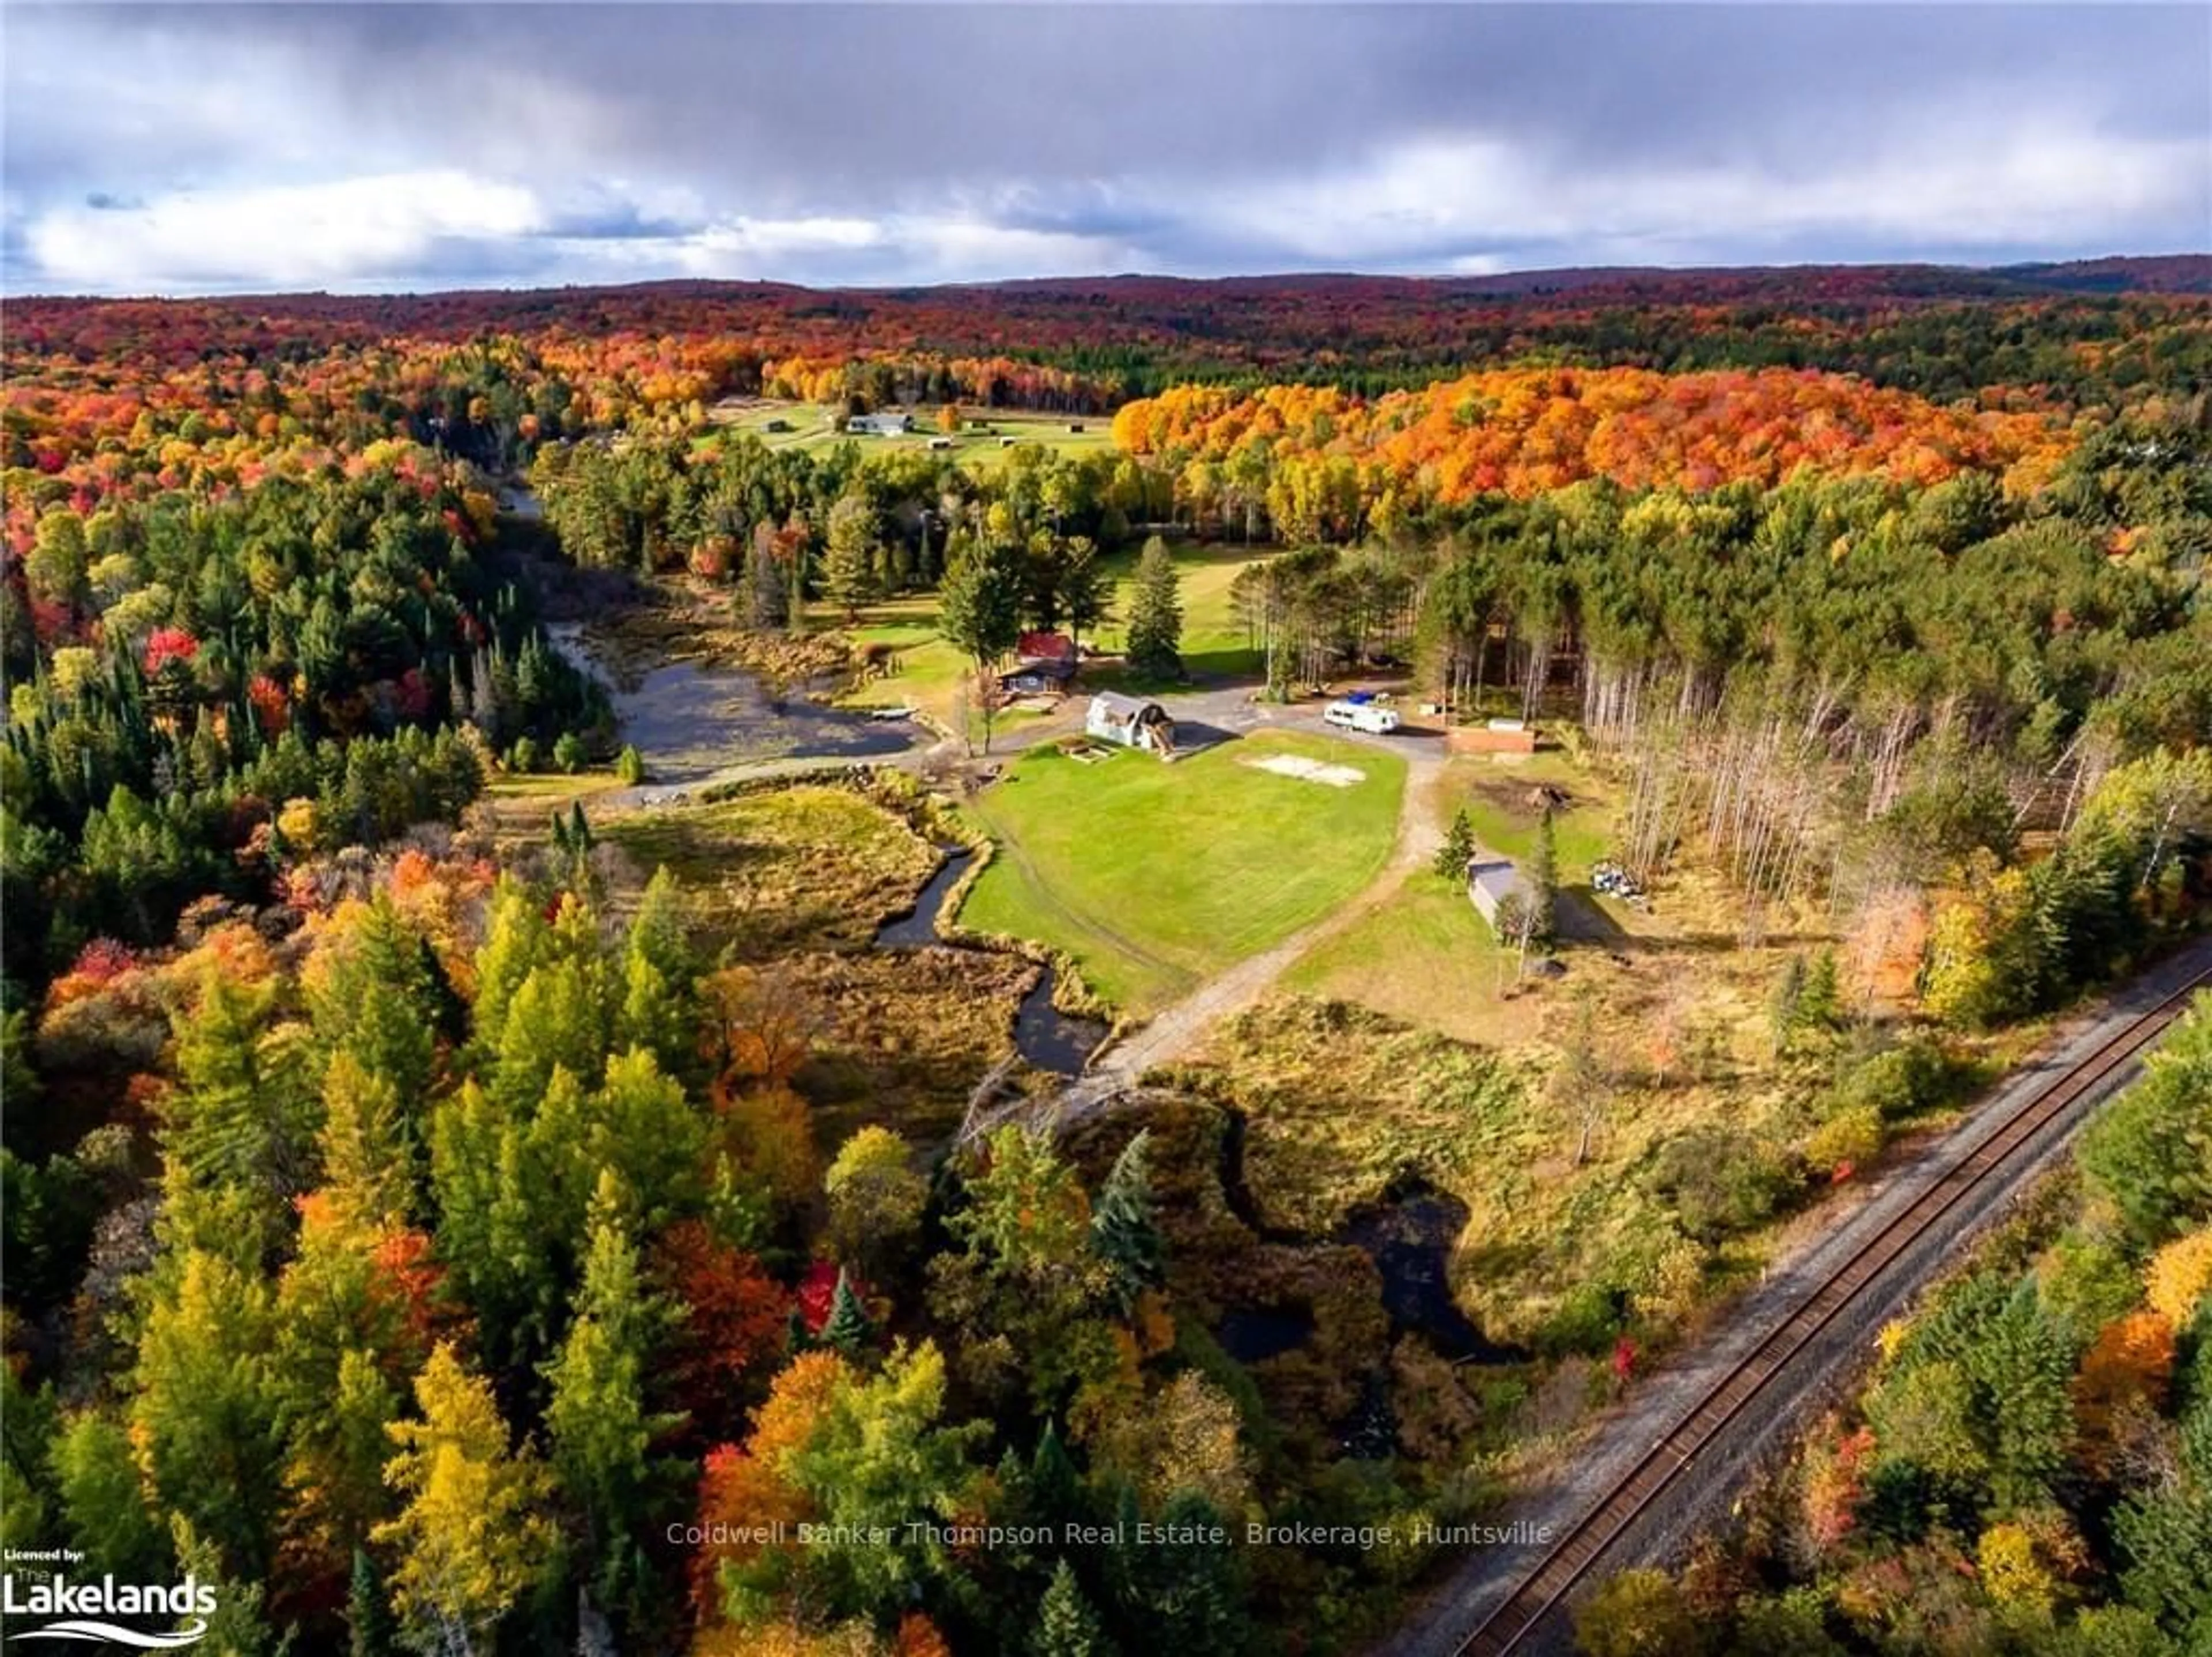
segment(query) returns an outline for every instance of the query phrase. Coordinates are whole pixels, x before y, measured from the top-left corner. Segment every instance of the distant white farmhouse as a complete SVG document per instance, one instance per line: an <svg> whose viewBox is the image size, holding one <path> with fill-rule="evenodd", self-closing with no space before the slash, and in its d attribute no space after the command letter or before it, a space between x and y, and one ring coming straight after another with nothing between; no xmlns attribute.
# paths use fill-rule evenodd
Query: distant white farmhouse
<svg viewBox="0 0 2212 1657"><path fill-rule="evenodd" d="M1151 751L1166 758L1174 752L1174 725L1164 709L1158 702L1103 691L1094 696L1086 712L1085 734L1095 739L1129 747Z"/></svg>
<svg viewBox="0 0 2212 1657"><path fill-rule="evenodd" d="M912 415L902 412L876 412L853 416L848 419L845 429L848 434L858 436L893 436L907 434L915 428Z"/></svg>

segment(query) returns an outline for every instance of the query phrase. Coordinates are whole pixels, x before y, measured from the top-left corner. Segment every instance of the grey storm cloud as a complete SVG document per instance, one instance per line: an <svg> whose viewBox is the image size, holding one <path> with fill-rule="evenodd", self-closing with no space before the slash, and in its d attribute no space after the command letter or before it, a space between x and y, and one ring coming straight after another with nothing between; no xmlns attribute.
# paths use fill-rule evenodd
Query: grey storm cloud
<svg viewBox="0 0 2212 1657"><path fill-rule="evenodd" d="M115 291L294 286L356 288L710 276L860 283L956 280L1133 269L1205 274L1291 269L1483 270L1550 264L1930 259L1977 261L2212 247L2212 9L2193 6L1442 5L311 5L103 7L5 7L4 264L10 289Z"/></svg>

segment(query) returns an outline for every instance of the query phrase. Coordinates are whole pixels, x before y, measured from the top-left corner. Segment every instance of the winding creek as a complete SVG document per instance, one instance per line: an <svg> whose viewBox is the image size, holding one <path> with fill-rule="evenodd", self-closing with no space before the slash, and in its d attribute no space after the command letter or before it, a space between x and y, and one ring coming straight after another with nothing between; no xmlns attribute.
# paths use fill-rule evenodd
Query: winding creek
<svg viewBox="0 0 2212 1657"><path fill-rule="evenodd" d="M771 761L866 762L909 752L922 740L919 729L773 691L751 673L684 660L629 672L617 671L593 650L582 622L550 623L550 641L567 659L605 685L625 740L638 747L661 783L691 785L738 766ZM1244 1179L1246 1117L1230 1106L1221 1142L1220 1183L1229 1206L1255 1235L1270 1243L1294 1246L1352 1245L1375 1262L1393 1332L1419 1331L1447 1358L1486 1363L1520 1362L1527 1354L1489 1341L1458 1305L1449 1283L1449 1258L1468 1218L1464 1205L1423 1181L1402 1180L1324 1239L1267 1223ZM1012 1036L1021 1057L1036 1069L1069 1077L1080 1073L1109 1031L1104 1021L1066 1014L1053 1005L1056 972L1048 965L1018 1006ZM918 894L914 910L882 925L872 941L876 949L976 948L942 938L937 929L945 904L975 855L969 846L951 846ZM1217 1333L1225 1349L1244 1363L1295 1350L1311 1339L1316 1326L1310 1309L1243 1306L1225 1311Z"/></svg>
<svg viewBox="0 0 2212 1657"><path fill-rule="evenodd" d="M1054 1006L1056 971L1048 964L1018 1005L1014 1025L1014 1045L1024 1060L1038 1069L1068 1076L1079 1074L1109 1032L1104 1021L1067 1014ZM946 941L938 935L938 922L945 904L975 854L970 847L942 847L943 861L919 894L914 911L880 927L873 942L877 948L891 949L931 947L960 949L975 947Z"/></svg>
<svg viewBox="0 0 2212 1657"><path fill-rule="evenodd" d="M568 661L605 686L624 740L645 755L656 783L693 785L740 765L782 760L858 764L911 752L924 738L920 728L907 721L887 721L771 689L752 673L688 661L670 661L630 672L619 672L593 649L584 623L561 620L546 625L550 642ZM1048 964L1018 1006L1013 1032L1016 1048L1024 1060L1039 1069L1070 1076L1079 1074L1108 1033L1105 1022L1065 1014L1054 1005L1056 972ZM965 947L939 937L940 911L974 854L969 847L942 848L943 861L917 897L914 911L881 927L873 942L878 948Z"/></svg>

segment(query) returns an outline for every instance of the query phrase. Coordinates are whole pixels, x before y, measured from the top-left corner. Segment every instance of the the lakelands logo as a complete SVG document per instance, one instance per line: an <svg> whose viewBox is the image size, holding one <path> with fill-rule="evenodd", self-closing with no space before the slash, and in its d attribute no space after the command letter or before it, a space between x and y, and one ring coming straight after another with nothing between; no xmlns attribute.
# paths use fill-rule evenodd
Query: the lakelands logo
<svg viewBox="0 0 2212 1657"><path fill-rule="evenodd" d="M74 1581L62 1570L21 1579L12 1569L0 1581L0 1613L4 1613L7 1642L51 1641L111 1644L139 1650L162 1651L190 1648L206 1635L218 1603L215 1588L188 1575L180 1583L155 1587L118 1581L110 1574L95 1581ZM73 1550L48 1554L25 1550L9 1550L9 1564L51 1562L69 1565L82 1557ZM174 1620L178 1625L169 1631L146 1631L110 1620L116 1617ZM21 1626L25 1619L44 1619L33 1626Z"/></svg>

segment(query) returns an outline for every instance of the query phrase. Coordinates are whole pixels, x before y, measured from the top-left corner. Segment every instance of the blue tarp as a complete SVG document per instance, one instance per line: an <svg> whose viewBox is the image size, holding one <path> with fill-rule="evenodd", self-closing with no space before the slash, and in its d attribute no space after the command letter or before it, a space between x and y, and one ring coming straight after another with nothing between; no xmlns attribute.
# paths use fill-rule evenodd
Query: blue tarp
<svg viewBox="0 0 2212 1657"><path fill-rule="evenodd" d="M1374 693L1367 691L1353 691L1346 693L1342 700L1352 705L1365 705L1372 701Z"/></svg>

